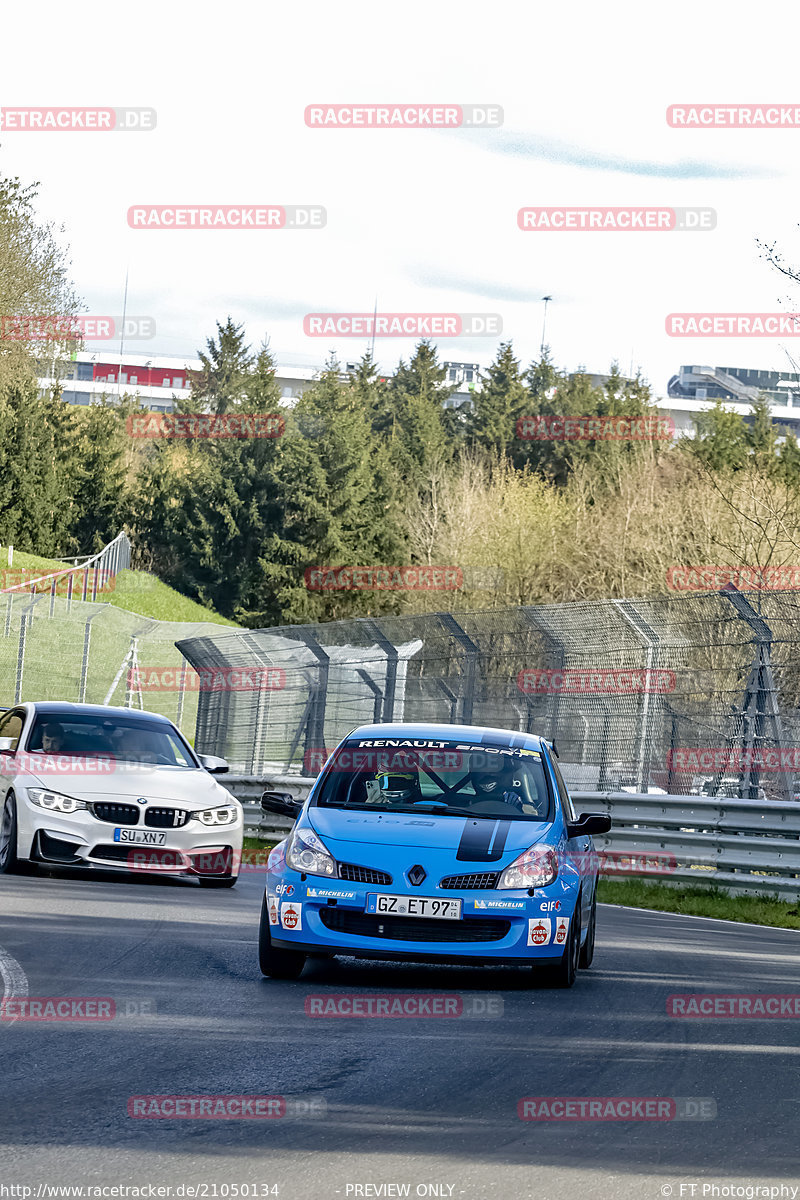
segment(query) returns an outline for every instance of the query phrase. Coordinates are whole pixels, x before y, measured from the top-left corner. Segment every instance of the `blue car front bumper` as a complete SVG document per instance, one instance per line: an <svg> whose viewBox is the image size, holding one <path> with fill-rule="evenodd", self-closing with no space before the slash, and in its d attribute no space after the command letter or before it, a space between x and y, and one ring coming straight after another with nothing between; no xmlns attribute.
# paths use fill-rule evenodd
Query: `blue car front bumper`
<svg viewBox="0 0 800 1200"><path fill-rule="evenodd" d="M548 887L533 891L447 890L429 886L411 890L402 879L384 887L301 875L284 866L283 871L268 874L266 898L270 919L270 940L276 948L295 950L311 955L345 955L367 958L462 963L490 963L514 965L551 964L561 959L579 891L574 881L560 878ZM370 912L369 897L384 894L412 899L422 897L461 901L461 919L448 919Z"/></svg>

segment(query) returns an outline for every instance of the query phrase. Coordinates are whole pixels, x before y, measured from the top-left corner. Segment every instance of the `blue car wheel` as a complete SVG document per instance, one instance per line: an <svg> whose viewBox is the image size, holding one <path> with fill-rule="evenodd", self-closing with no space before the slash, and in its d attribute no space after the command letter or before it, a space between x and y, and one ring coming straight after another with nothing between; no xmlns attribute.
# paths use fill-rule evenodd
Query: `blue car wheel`
<svg viewBox="0 0 800 1200"><path fill-rule="evenodd" d="M300 952L281 949L273 947L270 934L269 914L265 897L262 901L262 906L259 933L259 963L262 974L268 977L287 980L295 980L300 976L306 961L306 955Z"/></svg>
<svg viewBox="0 0 800 1200"><path fill-rule="evenodd" d="M568 939L561 958L556 965L544 969L540 974L545 985L554 988L571 988L575 982L581 952L580 941L580 897L576 904L574 914L570 924ZM532 970L537 971L535 965Z"/></svg>

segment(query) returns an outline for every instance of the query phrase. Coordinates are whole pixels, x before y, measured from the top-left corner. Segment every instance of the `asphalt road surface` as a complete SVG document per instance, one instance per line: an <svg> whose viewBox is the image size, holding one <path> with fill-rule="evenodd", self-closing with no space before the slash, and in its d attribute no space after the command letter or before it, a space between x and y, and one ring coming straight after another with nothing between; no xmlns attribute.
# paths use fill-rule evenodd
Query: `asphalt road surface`
<svg viewBox="0 0 800 1200"><path fill-rule="evenodd" d="M0 1197L50 1197L87 1186L172 1187L172 1197L279 1196L282 1200L406 1196L485 1198L742 1197L763 1195L747 1188L775 1186L772 1197L800 1197L800 1019L677 1019L666 1014L670 993L800 993L800 934L612 907L599 909L596 961L569 992L530 987L526 972L343 961L311 963L297 983L262 980L255 949L263 876L252 873L230 891L206 891L180 881L52 876L0 878L0 968L8 997L113 997L115 1019L89 1022L6 1020L0 1021ZM398 994L478 996L493 1016L322 1019L305 1015L306 998ZM678 1109L705 1119L646 1121L520 1120L517 1103L524 1097L678 1097ZM273 1119L142 1119L127 1115L132 1096L285 1096L286 1116Z"/></svg>

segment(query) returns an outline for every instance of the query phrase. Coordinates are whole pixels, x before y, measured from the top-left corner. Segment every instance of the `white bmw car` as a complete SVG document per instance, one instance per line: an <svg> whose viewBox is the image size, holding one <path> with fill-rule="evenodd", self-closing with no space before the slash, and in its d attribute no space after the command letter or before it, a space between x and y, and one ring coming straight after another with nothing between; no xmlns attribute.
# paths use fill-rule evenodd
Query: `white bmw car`
<svg viewBox="0 0 800 1200"><path fill-rule="evenodd" d="M22 703L0 716L0 874L24 869L31 864L194 877L205 887L233 887L238 877L243 839L243 806L212 776L229 771L224 759L196 754L175 726L162 715L123 708L52 702Z"/></svg>

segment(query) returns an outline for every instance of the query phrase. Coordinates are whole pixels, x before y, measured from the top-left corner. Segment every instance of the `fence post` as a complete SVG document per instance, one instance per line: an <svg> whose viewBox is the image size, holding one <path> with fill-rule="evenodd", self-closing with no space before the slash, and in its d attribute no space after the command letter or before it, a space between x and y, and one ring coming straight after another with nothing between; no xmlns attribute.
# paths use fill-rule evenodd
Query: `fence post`
<svg viewBox="0 0 800 1200"><path fill-rule="evenodd" d="M472 723L478 648L450 613L440 613L436 614L446 631L451 634L461 647L464 655L464 665L461 711L461 719L464 724L468 725Z"/></svg>
<svg viewBox="0 0 800 1200"><path fill-rule="evenodd" d="M365 623L377 643L386 656L386 678L383 702L383 708L382 721L389 722L394 721L394 715L398 662L398 651L394 644L382 631L376 620L368 618ZM376 720L380 720L381 716L376 716Z"/></svg>
<svg viewBox="0 0 800 1200"><path fill-rule="evenodd" d="M640 715L640 728L639 747L637 753L637 785L641 793L647 793L650 781L650 764L651 742L650 733L651 719L651 694L650 689L653 669L657 663L660 640L655 631L638 613L630 601L613 599L612 603L629 626L636 632L647 647L645 684Z"/></svg>
<svg viewBox="0 0 800 1200"><path fill-rule="evenodd" d="M556 638L552 632L543 628L535 619L534 610L531 606L524 606L519 609L523 619L546 641L555 661L553 665L562 672L566 666L566 657L563 643ZM557 737L561 691L558 687L550 692L550 703L549 740L558 745ZM526 732L531 732L530 723Z"/></svg>
<svg viewBox="0 0 800 1200"><path fill-rule="evenodd" d="M311 651L318 663L318 677L309 699L309 708L306 723L306 732L304 761L310 760L312 751L318 751L325 747L325 718L330 659L310 630L298 626L291 631Z"/></svg>
<svg viewBox="0 0 800 1200"><path fill-rule="evenodd" d="M16 677L15 684L15 694L14 705L18 704L21 700L24 671L24 664L27 634L28 627L32 620L32 610L40 597L36 596L27 607L22 610L20 628Z"/></svg>
<svg viewBox="0 0 800 1200"><path fill-rule="evenodd" d="M85 625L84 642L79 689L79 703L85 703L88 672L89 655L91 636L91 622L99 613L95 613L87 618Z"/></svg>
<svg viewBox="0 0 800 1200"><path fill-rule="evenodd" d="M5 631L4 636L9 638L11 630L12 612L13 607L14 593L9 593L7 603L5 625Z"/></svg>
<svg viewBox="0 0 800 1200"><path fill-rule="evenodd" d="M182 664L178 692L176 718L176 727L181 730L186 685L187 663L184 659Z"/></svg>
<svg viewBox="0 0 800 1200"><path fill-rule="evenodd" d="M373 708L373 722L378 724L381 720L381 714L383 699L383 695L380 688L365 669L358 668L356 672L359 677L367 684L368 688L372 691L374 699Z"/></svg>

